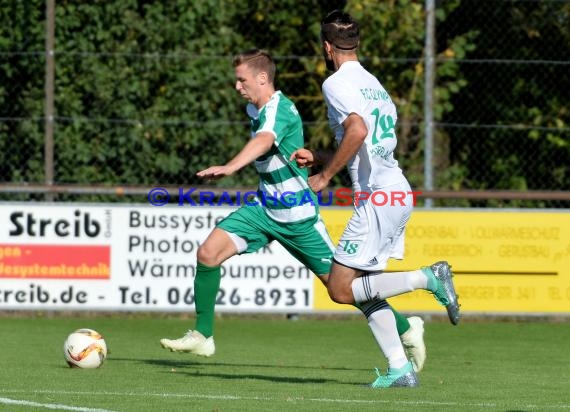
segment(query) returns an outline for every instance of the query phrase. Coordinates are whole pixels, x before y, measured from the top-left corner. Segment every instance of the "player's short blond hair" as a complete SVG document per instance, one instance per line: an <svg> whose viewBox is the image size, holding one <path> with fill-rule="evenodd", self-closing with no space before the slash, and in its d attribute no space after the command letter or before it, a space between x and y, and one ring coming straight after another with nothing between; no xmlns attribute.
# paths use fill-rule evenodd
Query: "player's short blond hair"
<svg viewBox="0 0 570 412"><path fill-rule="evenodd" d="M251 49L238 54L233 58L233 67L236 67L245 64L249 67L254 70L255 73L266 72L270 83L273 83L275 79L276 67L274 61L267 51L259 49Z"/></svg>

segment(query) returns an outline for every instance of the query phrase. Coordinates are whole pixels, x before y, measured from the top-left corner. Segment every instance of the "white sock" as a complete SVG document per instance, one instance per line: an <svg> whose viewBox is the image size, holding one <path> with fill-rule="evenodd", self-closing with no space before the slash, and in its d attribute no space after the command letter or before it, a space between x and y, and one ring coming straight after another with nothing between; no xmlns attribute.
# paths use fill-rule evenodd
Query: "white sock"
<svg viewBox="0 0 570 412"><path fill-rule="evenodd" d="M355 301L361 303L376 299L385 299L389 297L395 296L418 289L427 289L428 279L421 269L408 272L400 272L388 273L382 272L364 275L353 280L352 285L353 294Z"/></svg>
<svg viewBox="0 0 570 412"><path fill-rule="evenodd" d="M389 368L401 368L408 363L403 346L397 331L396 322L393 312L388 308L374 311L367 319L370 328L379 347L383 353L387 360ZM363 309L368 303L363 304Z"/></svg>

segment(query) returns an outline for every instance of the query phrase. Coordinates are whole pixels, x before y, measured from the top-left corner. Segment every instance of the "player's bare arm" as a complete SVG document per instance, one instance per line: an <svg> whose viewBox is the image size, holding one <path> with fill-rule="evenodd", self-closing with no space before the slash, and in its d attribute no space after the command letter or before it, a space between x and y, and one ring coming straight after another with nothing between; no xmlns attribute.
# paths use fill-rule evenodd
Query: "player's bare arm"
<svg viewBox="0 0 570 412"><path fill-rule="evenodd" d="M337 150L321 172L308 178L309 185L314 192L319 192L326 188L331 180L339 171L343 169L351 158L354 157L362 145L368 133L368 130L364 121L359 115L352 113L343 121L344 134Z"/></svg>
<svg viewBox="0 0 570 412"><path fill-rule="evenodd" d="M272 133L264 132L260 132L244 146L238 154L225 165L212 166L197 173L197 176L209 179L217 179L231 175L245 166L249 164L262 155L268 152L276 140Z"/></svg>

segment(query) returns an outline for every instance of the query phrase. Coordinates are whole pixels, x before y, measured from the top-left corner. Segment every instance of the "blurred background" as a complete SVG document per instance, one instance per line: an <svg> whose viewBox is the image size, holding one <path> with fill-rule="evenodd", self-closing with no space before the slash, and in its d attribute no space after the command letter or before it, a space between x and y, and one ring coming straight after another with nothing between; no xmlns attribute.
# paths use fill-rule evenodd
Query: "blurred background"
<svg viewBox="0 0 570 412"><path fill-rule="evenodd" d="M234 89L233 54L254 47L265 48L275 57L278 69L277 86L296 103L304 121L307 146L334 149L320 88L328 74L320 55L319 22L332 8L344 8L361 23L361 62L379 78L394 100L399 111L397 157L415 189L424 191L426 206L553 208L570 208L570 1L558 0L362 0L358 1L300 0L172 0L167 2L142 0L0 0L0 200L33 200L127 202L145 202L150 187L198 187L204 183L195 177L197 170L229 160L250 137L244 101ZM255 169L248 168L217 183L219 188L256 187ZM344 174L333 182L338 187L349 184Z"/></svg>

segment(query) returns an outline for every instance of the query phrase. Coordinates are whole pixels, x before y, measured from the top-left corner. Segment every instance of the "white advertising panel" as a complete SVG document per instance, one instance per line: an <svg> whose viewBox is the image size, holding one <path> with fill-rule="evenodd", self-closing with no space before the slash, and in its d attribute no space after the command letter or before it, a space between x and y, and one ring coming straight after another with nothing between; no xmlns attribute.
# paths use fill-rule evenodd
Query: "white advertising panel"
<svg viewBox="0 0 570 412"><path fill-rule="evenodd" d="M0 309L21 310L71 310L194 311L194 280L196 265L196 251L218 221L231 212L234 208L212 207L159 207L140 205L103 205L10 203L0 205ZM259 252L232 257L222 266L222 278L217 300L217 311L234 312L260 311L265 312L300 312L313 310L313 275L280 245L273 242Z"/></svg>

